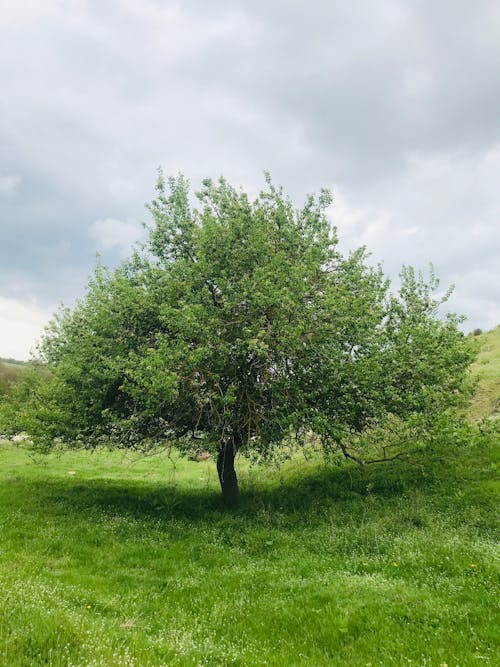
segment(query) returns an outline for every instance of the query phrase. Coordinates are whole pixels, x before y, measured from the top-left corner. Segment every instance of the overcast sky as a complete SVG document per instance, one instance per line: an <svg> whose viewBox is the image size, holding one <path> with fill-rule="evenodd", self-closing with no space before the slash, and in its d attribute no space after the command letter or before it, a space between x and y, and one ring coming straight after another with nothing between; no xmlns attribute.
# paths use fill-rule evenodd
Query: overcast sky
<svg viewBox="0 0 500 667"><path fill-rule="evenodd" d="M456 285L449 307L468 316L468 328L500 325L500 4L497 0L342 0L226 0L94 0L2 0L0 19L0 356L24 359L60 302L70 305L82 294L97 253L111 266L127 255L149 215L143 205L152 198L157 166L162 165L166 174L184 172L196 187L204 176L225 175L232 183L257 193L266 168L299 205L305 193L331 187L335 202L330 215L345 249L365 244L393 278L403 263L426 269L431 261L444 286Z"/></svg>

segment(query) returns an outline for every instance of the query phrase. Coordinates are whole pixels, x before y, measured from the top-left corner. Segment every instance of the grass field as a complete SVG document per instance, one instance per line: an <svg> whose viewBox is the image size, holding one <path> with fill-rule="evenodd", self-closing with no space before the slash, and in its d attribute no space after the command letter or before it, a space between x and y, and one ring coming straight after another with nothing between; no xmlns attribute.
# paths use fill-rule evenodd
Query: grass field
<svg viewBox="0 0 500 667"><path fill-rule="evenodd" d="M374 666L457 667L500 664L499 555L498 545L499 451L498 434L486 433L467 446L450 446L423 455L411 465L395 462L378 467L330 466L297 458L278 471L251 467L243 458L238 461L242 492L242 507L232 512L223 509L213 461L198 463L179 458L174 465L164 454L135 460L118 452L65 452L36 457L27 449L5 442L0 447L0 665L7 667L112 667L195 666L226 667L279 666ZM474 417L492 415L498 396L500 329L480 337L484 347L473 372L479 376L479 393L472 407Z"/></svg>
<svg viewBox="0 0 500 667"><path fill-rule="evenodd" d="M277 472L253 470L240 460L243 506L232 514L222 509L213 464L179 460L175 469L163 456L132 462L115 452L53 454L40 462L31 460L27 451L5 443L1 449L0 508L0 664L11 667L45 665L147 666L152 665L367 665L465 666L498 664L498 560L495 504L500 486L493 476L498 467L498 451L491 437L475 447L462 449L453 456L411 467L396 463L381 468L333 468L296 462Z"/></svg>

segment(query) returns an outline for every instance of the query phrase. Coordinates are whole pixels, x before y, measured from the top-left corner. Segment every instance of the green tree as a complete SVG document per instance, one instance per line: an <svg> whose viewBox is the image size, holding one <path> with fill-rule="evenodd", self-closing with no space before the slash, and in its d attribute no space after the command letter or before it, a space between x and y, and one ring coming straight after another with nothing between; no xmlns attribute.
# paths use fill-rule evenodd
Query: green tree
<svg viewBox="0 0 500 667"><path fill-rule="evenodd" d="M98 266L85 296L72 311L65 309L54 318L40 348L50 374L43 391L31 392L28 430L35 440L48 448L55 437L89 446L105 443L125 447L143 447L167 440L188 443L194 439L217 452L217 468L224 499L229 506L238 503L238 486L234 463L236 453L244 447L266 456L291 437L299 444L313 437L327 448L362 461L362 436L389 422L426 424L463 401L465 375L471 354L453 316L440 320L437 311L441 301L430 297L438 281L426 282L410 268L402 270L400 292L394 296L380 268L368 267L364 248L343 257L324 211L332 203L328 191L309 197L299 210L266 178L266 189L253 201L224 181L204 180L197 209L191 205L189 183L182 177L165 179L160 174L156 197L149 207L153 219L147 244L113 272Z"/></svg>

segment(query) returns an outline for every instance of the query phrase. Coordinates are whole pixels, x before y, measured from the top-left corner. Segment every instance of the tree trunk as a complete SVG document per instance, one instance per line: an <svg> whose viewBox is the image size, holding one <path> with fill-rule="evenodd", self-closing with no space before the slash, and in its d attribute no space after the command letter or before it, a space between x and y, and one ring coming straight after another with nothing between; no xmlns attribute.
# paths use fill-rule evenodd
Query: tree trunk
<svg viewBox="0 0 500 667"><path fill-rule="evenodd" d="M239 502L239 491L236 473L234 466L234 461L236 452L233 441L227 441L220 449L217 460L217 469L222 491L224 501L227 507L236 507Z"/></svg>

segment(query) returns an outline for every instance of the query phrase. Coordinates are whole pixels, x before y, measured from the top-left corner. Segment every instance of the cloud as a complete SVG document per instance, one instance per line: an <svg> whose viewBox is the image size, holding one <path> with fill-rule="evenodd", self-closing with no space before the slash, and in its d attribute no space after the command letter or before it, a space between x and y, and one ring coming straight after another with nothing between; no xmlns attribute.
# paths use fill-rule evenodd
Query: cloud
<svg viewBox="0 0 500 667"><path fill-rule="evenodd" d="M498 265L483 269L479 268L470 272L453 274L449 276L456 287L447 305L447 309L455 312L467 314L468 319L466 329L470 331L477 327L487 330L500 325L500 305L499 301L500 269Z"/></svg>
<svg viewBox="0 0 500 667"><path fill-rule="evenodd" d="M125 255L129 254L132 246L144 236L144 230L142 226L135 222L130 222L109 218L97 220L92 224L89 234L91 238L97 243L97 247L104 250L117 249Z"/></svg>
<svg viewBox="0 0 500 667"><path fill-rule="evenodd" d="M0 194L9 194L14 192L19 185L21 181L21 177L14 175L8 175L6 176L0 176Z"/></svg>
<svg viewBox="0 0 500 667"><path fill-rule="evenodd" d="M40 338L52 312L32 303L26 303L13 299L8 299L0 296L0 357L27 360L35 347L36 341Z"/></svg>
<svg viewBox="0 0 500 667"><path fill-rule="evenodd" d="M424 270L432 263L444 287L455 283L455 291L448 305L450 309L466 315L469 321L467 328L478 326L486 328L500 324L500 276L498 267L500 206L496 173L500 173L500 142L481 155L473 155L463 152L424 154L411 154L407 156L406 167L399 176L370 189L362 196L349 194L338 187L334 206L330 213L332 220L338 227L342 247L348 250L365 244L371 253L373 261L381 262L392 277L396 278L401 264L410 264Z"/></svg>

